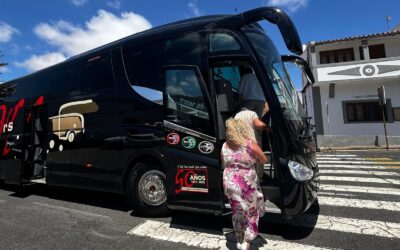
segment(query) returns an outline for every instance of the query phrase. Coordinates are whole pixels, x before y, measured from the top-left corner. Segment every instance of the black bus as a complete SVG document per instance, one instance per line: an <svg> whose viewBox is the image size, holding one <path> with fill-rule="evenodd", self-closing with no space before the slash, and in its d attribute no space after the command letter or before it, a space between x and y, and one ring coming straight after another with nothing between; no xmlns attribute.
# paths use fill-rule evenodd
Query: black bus
<svg viewBox="0 0 400 250"><path fill-rule="evenodd" d="M71 58L61 63L0 85L0 180L7 184L25 185L32 183L97 190L125 194L136 212L149 216L161 215L169 209L175 209L222 214L227 210L222 185L222 170L219 153L225 137L224 121L238 111L238 86L243 75L250 70L257 78L270 109L270 125L273 131L263 143L263 148L269 155L270 165L266 165L262 182L263 193L287 215L296 215L305 212L316 199L319 182L314 140L310 135L310 126L299 105L297 93L284 66L282 59L296 61L296 55L281 57L259 22L265 20L277 25L288 49L297 55L302 53L302 45L295 27L288 16L277 8L263 7L247 11L237 15L206 16L177 22L147 30Z"/></svg>

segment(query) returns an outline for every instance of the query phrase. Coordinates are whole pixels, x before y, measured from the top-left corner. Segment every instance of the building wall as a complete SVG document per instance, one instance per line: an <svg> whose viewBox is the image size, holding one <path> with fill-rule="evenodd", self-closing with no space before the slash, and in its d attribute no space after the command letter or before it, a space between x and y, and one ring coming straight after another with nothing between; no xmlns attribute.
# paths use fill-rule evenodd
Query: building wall
<svg viewBox="0 0 400 250"><path fill-rule="evenodd" d="M384 135L383 123L381 122L345 123L344 118L342 101L349 101L377 100L377 88L383 85L381 82L361 82L357 83L351 83L335 84L335 98L329 98L329 86L327 85L321 86L321 95L323 123L325 134L340 135L370 135L375 136L380 135ZM393 107L400 107L400 100L399 96L400 92L400 82L390 81L384 83L387 99L391 99ZM388 134L395 136L400 136L400 121L395 121L392 123L387 123ZM328 123L328 115L330 119ZM328 105L328 113L327 110L327 103Z"/></svg>
<svg viewBox="0 0 400 250"><path fill-rule="evenodd" d="M395 80L383 82L363 82L335 84L335 98L329 98L329 85L320 86L321 96L323 133L318 138L318 144L321 146L352 146L379 145L381 146L385 144L384 133L384 127L382 122L346 123L344 119L343 101L357 101L377 99L377 88L383 85L385 86L386 94L387 99L391 99L392 107L400 107L400 80ZM390 144L400 145L400 121L396 121L386 124Z"/></svg>

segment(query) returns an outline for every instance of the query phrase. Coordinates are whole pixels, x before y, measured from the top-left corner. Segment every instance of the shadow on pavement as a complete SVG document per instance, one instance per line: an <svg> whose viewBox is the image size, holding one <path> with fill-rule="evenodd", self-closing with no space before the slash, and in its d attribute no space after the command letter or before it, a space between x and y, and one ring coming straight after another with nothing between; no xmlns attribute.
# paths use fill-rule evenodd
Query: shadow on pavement
<svg viewBox="0 0 400 250"><path fill-rule="evenodd" d="M126 212L131 210L125 198L121 195L97 191L84 190L80 189L69 188L59 187L40 185L34 184L36 185L23 186L3 185L1 188L6 191L13 192L10 196L20 198L26 198L32 195L46 197L51 199L93 206L116 210Z"/></svg>

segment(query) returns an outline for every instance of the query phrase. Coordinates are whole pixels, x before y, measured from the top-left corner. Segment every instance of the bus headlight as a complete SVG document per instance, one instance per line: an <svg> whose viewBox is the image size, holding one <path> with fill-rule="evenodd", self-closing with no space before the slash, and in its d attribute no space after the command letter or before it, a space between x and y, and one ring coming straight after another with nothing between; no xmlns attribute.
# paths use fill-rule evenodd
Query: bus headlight
<svg viewBox="0 0 400 250"><path fill-rule="evenodd" d="M310 180L313 177L314 173L312 170L304 165L294 161L289 160L288 162L288 166L291 174L293 178L299 181L306 181Z"/></svg>

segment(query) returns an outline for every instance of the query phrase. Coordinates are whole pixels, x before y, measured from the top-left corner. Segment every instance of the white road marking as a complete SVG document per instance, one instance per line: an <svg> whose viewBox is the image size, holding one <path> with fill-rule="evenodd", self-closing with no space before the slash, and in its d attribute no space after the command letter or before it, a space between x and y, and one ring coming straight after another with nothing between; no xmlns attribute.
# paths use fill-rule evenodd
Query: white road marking
<svg viewBox="0 0 400 250"><path fill-rule="evenodd" d="M154 239L167 241L177 243L182 243L188 246L192 246L204 248L212 248L227 249L227 243L226 236L220 232L179 225L172 225L168 223L148 220L129 231L128 234L153 238ZM295 220L287 220L279 219L273 222L303 227L310 227L319 229L337 231L347 233L351 233L391 238L400 238L400 224L388 222L356 219L340 217L325 216L321 215L317 217L314 215L306 215ZM261 249L319 249L313 246L309 246L296 243L284 242L267 239L268 245L260 248Z"/></svg>
<svg viewBox="0 0 400 250"><path fill-rule="evenodd" d="M316 161L320 164L326 163L343 164L354 164L363 165L361 164L370 165L396 165L400 164L400 162L398 161L352 161L330 160L318 160Z"/></svg>
<svg viewBox="0 0 400 250"><path fill-rule="evenodd" d="M223 235L222 232L216 232L212 233L213 231L186 226L176 225L171 225L170 223L148 220L147 221L139 225L128 232L129 235L134 235L148 237L154 239L184 244L190 246L205 248L209 248L228 249L227 245L227 236ZM258 249L304 249L306 250L325 249L317 247L294 243L267 239L267 245L262 246ZM236 245L236 242L228 240L231 244Z"/></svg>
<svg viewBox="0 0 400 250"><path fill-rule="evenodd" d="M33 202L33 204L43 207L60 210L63 211L74 213L82 216L89 217L94 217L108 220L112 220L111 217L93 213L79 210L70 208L53 205L45 203L37 202Z"/></svg>
<svg viewBox="0 0 400 250"><path fill-rule="evenodd" d="M396 172L375 171L365 170L349 170L345 168L341 168L343 169L328 170L324 169L320 169L319 172L321 174L352 174L359 175L363 176L363 175L382 176L400 176L400 173Z"/></svg>
<svg viewBox="0 0 400 250"><path fill-rule="evenodd" d="M317 154L317 157L359 157L359 155L351 154Z"/></svg>
<svg viewBox="0 0 400 250"><path fill-rule="evenodd" d="M322 184L324 185L320 185L320 190L325 191L347 192L353 193L355 193L353 192L360 193L382 194L393 195L400 195L400 189L396 188L387 188L359 186L343 185L332 185Z"/></svg>
<svg viewBox="0 0 400 250"><path fill-rule="evenodd" d="M340 181L357 182L370 183L374 183L391 184L400 185L400 180L396 179L392 179L374 178L354 177L347 177L339 176L341 177L335 176L320 176L320 180L323 181Z"/></svg>
<svg viewBox="0 0 400 250"><path fill-rule="evenodd" d="M321 197L325 195L329 195L339 197L337 196L348 197L357 197L357 194L355 194L349 193L351 194L341 193L331 192L321 191L322 190L318 191L318 198Z"/></svg>
<svg viewBox="0 0 400 250"><path fill-rule="evenodd" d="M353 165L335 164L318 164L318 165L320 169L325 168L339 168L356 169L383 169L388 170L389 166L377 165Z"/></svg>
<svg viewBox="0 0 400 250"><path fill-rule="evenodd" d="M366 200L354 199L346 198L328 197L318 196L318 200L320 204L330 206L348 207L357 208L374 209L378 209L394 211L400 211L400 202L380 201L370 200Z"/></svg>
<svg viewBox="0 0 400 250"><path fill-rule="evenodd" d="M289 221L289 224L298 226L307 227L314 227L320 229L330 230L351 233L384 237L392 238L396 238L400 237L400 224L398 223L385 222L381 221L365 220L348 218L340 217L327 216L319 215L315 225L315 216L311 215L306 215L302 220L298 220L295 222Z"/></svg>
<svg viewBox="0 0 400 250"><path fill-rule="evenodd" d="M349 158L339 157L325 157L321 156L323 157L317 157L317 161L322 160L336 160L359 161L393 161L393 159L389 158L372 158L354 157Z"/></svg>

